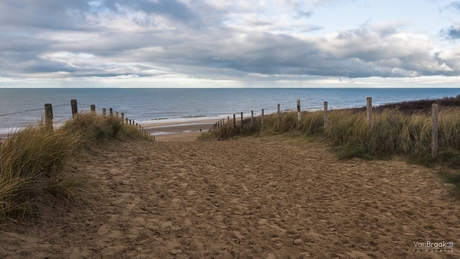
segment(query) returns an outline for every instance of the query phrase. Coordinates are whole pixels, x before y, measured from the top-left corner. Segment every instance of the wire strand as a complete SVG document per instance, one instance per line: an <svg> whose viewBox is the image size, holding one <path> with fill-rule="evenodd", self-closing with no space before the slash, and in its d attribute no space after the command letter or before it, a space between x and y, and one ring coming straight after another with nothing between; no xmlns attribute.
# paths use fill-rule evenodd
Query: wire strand
<svg viewBox="0 0 460 259"><path fill-rule="evenodd" d="M0 114L0 117L8 116L18 114L29 112L35 111L44 110L44 108L37 108L35 109L29 109L21 111L8 113L2 114ZM53 105L53 107L57 107L70 106L70 104L62 104L58 105Z"/></svg>

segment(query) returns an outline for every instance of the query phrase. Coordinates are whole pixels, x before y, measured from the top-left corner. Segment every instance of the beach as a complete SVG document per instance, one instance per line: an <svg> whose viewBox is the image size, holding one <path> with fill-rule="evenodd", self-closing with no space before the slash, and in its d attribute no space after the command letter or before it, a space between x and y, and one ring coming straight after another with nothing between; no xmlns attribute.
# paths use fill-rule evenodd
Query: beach
<svg viewBox="0 0 460 259"><path fill-rule="evenodd" d="M172 141L176 142L185 141L194 141L201 133L208 132L211 127L217 122L217 119L196 119L192 120L170 121L172 120L164 121L158 121L154 122L146 123L142 125L149 134L154 137L156 141ZM4 142L8 138L9 134L0 134L0 144Z"/></svg>
<svg viewBox="0 0 460 259"><path fill-rule="evenodd" d="M143 126L151 136L154 136L156 141L162 142L163 141L173 142L190 141L194 141L201 133L208 132L211 127L217 122L217 119L209 120L211 119L196 119L194 120L173 122L169 121L159 121L152 123L147 123L143 125Z"/></svg>
<svg viewBox="0 0 460 259"><path fill-rule="evenodd" d="M460 204L449 192L450 185L442 183L436 174L437 170L407 163L397 159L386 161L368 161L360 159L337 160L323 143L283 137L243 138L225 141L193 141L181 138L195 133L171 135L157 141L117 142L98 152L74 160L69 168L73 173L85 177L94 191L82 191L79 204L66 205L52 199L39 199L32 203L41 212L37 218L14 226L0 235L0 258L287 258L458 258L456 247L460 240L459 219ZM416 245L428 242L454 242L453 252L427 252Z"/></svg>

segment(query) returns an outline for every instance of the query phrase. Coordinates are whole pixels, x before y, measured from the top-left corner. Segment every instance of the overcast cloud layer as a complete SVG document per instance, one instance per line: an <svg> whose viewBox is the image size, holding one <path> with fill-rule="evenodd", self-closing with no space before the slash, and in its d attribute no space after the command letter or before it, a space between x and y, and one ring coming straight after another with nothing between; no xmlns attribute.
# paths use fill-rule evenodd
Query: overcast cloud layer
<svg viewBox="0 0 460 259"><path fill-rule="evenodd" d="M287 0L262 1L150 0L71 0L1 0L0 5L0 86L121 86L135 87L156 86L286 86L316 86L365 82L369 86L387 81L388 86L410 82L417 86L426 83L449 86L459 86L460 66L460 1L424 0L391 1L369 0Z"/></svg>

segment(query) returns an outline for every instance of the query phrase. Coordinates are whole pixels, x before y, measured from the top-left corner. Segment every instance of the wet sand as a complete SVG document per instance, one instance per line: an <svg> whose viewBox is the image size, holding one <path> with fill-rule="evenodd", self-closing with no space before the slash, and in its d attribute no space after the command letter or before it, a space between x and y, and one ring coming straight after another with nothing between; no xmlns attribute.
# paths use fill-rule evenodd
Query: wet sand
<svg viewBox="0 0 460 259"><path fill-rule="evenodd" d="M165 141L170 142L184 142L195 141L201 133L208 132L217 120L199 120L188 122L159 122L152 124L147 124L143 126L151 135L155 137L155 140L161 142Z"/></svg>

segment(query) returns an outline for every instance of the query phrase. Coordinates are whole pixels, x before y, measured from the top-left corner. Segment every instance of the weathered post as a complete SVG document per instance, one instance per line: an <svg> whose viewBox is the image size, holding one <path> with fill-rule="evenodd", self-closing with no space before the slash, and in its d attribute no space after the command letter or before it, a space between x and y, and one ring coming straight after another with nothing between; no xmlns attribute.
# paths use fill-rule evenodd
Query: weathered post
<svg viewBox="0 0 460 259"><path fill-rule="evenodd" d="M241 112L241 130L243 130L243 112Z"/></svg>
<svg viewBox="0 0 460 259"><path fill-rule="evenodd" d="M230 116L227 116L227 123L230 123Z"/></svg>
<svg viewBox="0 0 460 259"><path fill-rule="evenodd" d="M237 115L233 114L233 128L236 128L236 116Z"/></svg>
<svg viewBox="0 0 460 259"><path fill-rule="evenodd" d="M78 113L77 100L75 99L73 99L70 101L71 105L72 117L75 117Z"/></svg>
<svg viewBox="0 0 460 259"><path fill-rule="evenodd" d="M112 117L113 117L113 109L111 108L109 108L109 116Z"/></svg>
<svg viewBox="0 0 460 259"><path fill-rule="evenodd" d="M254 112L252 109L251 111L251 127L253 127L254 116Z"/></svg>
<svg viewBox="0 0 460 259"><path fill-rule="evenodd" d="M53 113L52 104L48 103L44 105L45 111L45 127L48 129L52 130L53 128Z"/></svg>
<svg viewBox="0 0 460 259"><path fill-rule="evenodd" d="M264 127L264 109L262 109L261 112L261 131L263 131Z"/></svg>
<svg viewBox="0 0 460 259"><path fill-rule="evenodd" d="M438 104L433 104L432 107L432 157L435 158L437 157L438 145Z"/></svg>
<svg viewBox="0 0 460 259"><path fill-rule="evenodd" d="M93 104L91 105L90 106L91 113L94 113L92 114L96 113L96 106Z"/></svg>
<svg viewBox="0 0 460 259"><path fill-rule="evenodd" d="M115 112L116 118L119 118L119 112L117 111Z"/></svg>
<svg viewBox="0 0 460 259"><path fill-rule="evenodd" d="M369 127L372 126L372 97L366 97L367 103L367 115L368 125Z"/></svg>
<svg viewBox="0 0 460 259"><path fill-rule="evenodd" d="M300 99L297 99L297 108L298 118L298 122L302 121L301 120L301 112Z"/></svg>
<svg viewBox="0 0 460 259"><path fill-rule="evenodd" d="M121 113L121 119L123 125L124 122L124 113Z"/></svg>
<svg viewBox="0 0 460 259"><path fill-rule="evenodd" d="M102 108L102 115L105 119L106 115L106 108Z"/></svg>
<svg viewBox="0 0 460 259"><path fill-rule="evenodd" d="M133 120L129 119L129 125L132 125L132 121Z"/></svg>
<svg viewBox="0 0 460 259"><path fill-rule="evenodd" d="M279 130L281 117L280 112L280 104L278 104L277 107L277 123L276 125L278 131L278 128Z"/></svg>
<svg viewBox="0 0 460 259"><path fill-rule="evenodd" d="M126 124L129 124L129 119L127 117L125 120Z"/></svg>
<svg viewBox="0 0 460 259"><path fill-rule="evenodd" d="M324 101L324 128L325 132L328 126L328 102L326 101Z"/></svg>

